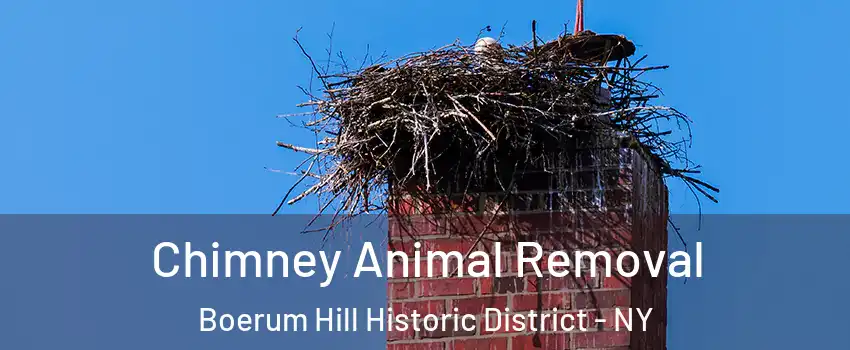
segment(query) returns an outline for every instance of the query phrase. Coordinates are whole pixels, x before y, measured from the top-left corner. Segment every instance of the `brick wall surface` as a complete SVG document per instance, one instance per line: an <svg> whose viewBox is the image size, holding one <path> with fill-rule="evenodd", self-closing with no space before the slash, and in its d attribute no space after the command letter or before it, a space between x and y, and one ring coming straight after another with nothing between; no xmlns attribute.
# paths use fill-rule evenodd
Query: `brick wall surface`
<svg viewBox="0 0 850 350"><path fill-rule="evenodd" d="M667 191L653 165L630 149L622 149L617 164L596 163L591 166L573 166L558 174L556 180L542 180L510 195L511 211L497 210L505 194L479 193L468 196L453 212L433 213L425 206L410 201L401 215L390 213L390 250L411 253L417 250L413 243L420 241L422 256L430 250L467 252L477 250L494 254L494 241L502 242L501 278L437 277L403 278L401 265L394 266L394 276L388 280L389 306L396 312L445 313L476 314L478 326L472 331L446 332L389 332L387 350L530 349L664 349L666 336L666 278L650 278L642 273L630 279L619 277L538 277L531 270L520 276L515 269L516 241L536 241L549 250L634 251L667 251ZM545 311L557 308L557 313L576 313L587 309L590 331L556 332L486 332L482 326L484 308L509 308L513 312ZM614 331L614 310L628 307L654 308L647 331ZM412 272L417 263L424 274L429 270L423 260L406 267ZM442 266L434 266L431 271L438 276L442 273ZM603 316L608 322L597 324L591 321ZM569 187L553 185L556 181L569 182Z"/></svg>

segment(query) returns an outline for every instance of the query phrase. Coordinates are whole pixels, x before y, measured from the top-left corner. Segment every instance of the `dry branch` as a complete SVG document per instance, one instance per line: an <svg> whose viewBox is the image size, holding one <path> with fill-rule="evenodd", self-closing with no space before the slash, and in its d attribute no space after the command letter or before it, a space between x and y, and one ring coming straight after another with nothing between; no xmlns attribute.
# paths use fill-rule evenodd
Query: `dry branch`
<svg viewBox="0 0 850 350"><path fill-rule="evenodd" d="M630 147L640 150L647 159L656 161L664 175L681 179L711 200L717 189L693 177L699 168L688 159L686 151L690 135L689 118L674 108L651 104L661 94L658 88L640 78L644 72L667 69L667 66L641 67L624 57L614 65L574 58L570 40L582 40L593 34L585 32L577 36L567 35L539 46L536 39L525 45L508 47L476 55L471 48L458 43L366 67L349 70L341 62L342 70L336 73L322 72L297 39L298 46L322 83L322 92L306 92L309 101L299 105L311 109L311 118L301 124L313 132L327 135L313 147L303 147L280 142L278 146L310 155L309 168L298 181L314 181L287 203L295 203L311 195L318 195L337 204L323 203L322 208L333 210L335 217L345 218L363 213L388 209L392 191L399 190L422 198L438 193L455 195L478 191L509 190L504 184L514 184L522 169L543 164L557 164L557 155L571 152L581 140L593 139L614 148ZM670 126L679 127L688 135L683 139L672 139L674 133ZM610 100L599 99L600 88L610 91ZM602 52L605 58L613 52Z"/></svg>

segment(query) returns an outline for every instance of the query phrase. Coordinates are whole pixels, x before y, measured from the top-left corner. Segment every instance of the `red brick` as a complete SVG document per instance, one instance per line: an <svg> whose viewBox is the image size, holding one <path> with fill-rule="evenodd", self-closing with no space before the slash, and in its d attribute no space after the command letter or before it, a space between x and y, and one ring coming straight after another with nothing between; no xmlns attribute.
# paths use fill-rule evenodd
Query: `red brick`
<svg viewBox="0 0 850 350"><path fill-rule="evenodd" d="M421 214L440 214L445 213L450 205L448 198L444 196L440 196L437 198L430 198L426 201L419 202L417 206L418 209Z"/></svg>
<svg viewBox="0 0 850 350"><path fill-rule="evenodd" d="M601 316L605 319L604 328L607 329L614 329L616 325L617 321L616 313L615 309L606 309L601 311ZM624 315L628 315L629 308L616 308L621 310ZM633 315L636 320L638 319L638 315ZM637 325L638 321L635 321ZM621 324L621 329L623 329ZM594 311L594 315L596 314Z"/></svg>
<svg viewBox="0 0 850 350"><path fill-rule="evenodd" d="M560 293L543 293L541 294L535 293L529 294L519 294L513 296L512 311L522 311L539 310L548 311L554 308L561 310L569 309L570 305L570 299L568 294Z"/></svg>
<svg viewBox="0 0 850 350"><path fill-rule="evenodd" d="M501 320L497 320L493 317L487 318L483 317L479 317L478 327L481 335L504 334L512 333L516 333L520 331L514 324L510 323L506 323L503 318ZM495 328L491 328L497 325L500 327Z"/></svg>
<svg viewBox="0 0 850 350"><path fill-rule="evenodd" d="M547 212L542 213L524 213L515 215L514 219L517 227L515 228L523 232L536 232L541 231L546 232L551 230L553 226L552 214Z"/></svg>
<svg viewBox="0 0 850 350"><path fill-rule="evenodd" d="M570 349L570 338L569 334L561 334L542 334L530 335L514 336L511 341L512 345L512 349L533 349L556 350Z"/></svg>
<svg viewBox="0 0 850 350"><path fill-rule="evenodd" d="M479 291L480 291L482 295L487 294L492 294L494 277L485 277L487 278L482 278L478 279Z"/></svg>
<svg viewBox="0 0 850 350"><path fill-rule="evenodd" d="M617 244L617 245L626 247L630 246L633 239L632 230L630 227L621 226L617 226L609 229L609 235L613 243Z"/></svg>
<svg viewBox="0 0 850 350"><path fill-rule="evenodd" d="M446 238L442 239L427 240L422 243L424 243L422 247L423 257L426 257L427 252L441 252L445 253L452 252L459 252L460 254L465 256L475 242L470 239L457 238L453 239Z"/></svg>
<svg viewBox="0 0 850 350"><path fill-rule="evenodd" d="M485 308L496 308L502 311L507 307L507 297L503 296L493 296L491 297L479 297L463 299L455 299L450 301L450 310L454 313L454 307L458 309L457 314L483 314Z"/></svg>
<svg viewBox="0 0 850 350"><path fill-rule="evenodd" d="M506 350L508 343L508 337L491 337L489 338L481 338L458 340L453 341L449 346L449 350Z"/></svg>
<svg viewBox="0 0 850 350"><path fill-rule="evenodd" d="M458 327L458 329L454 329L453 325L450 325L444 329L442 327L438 327L432 331L426 330L423 323L420 323L421 334L420 337L424 339L447 338L473 336L476 334L477 324L471 324L467 325L473 327L470 331L461 326Z"/></svg>
<svg viewBox="0 0 850 350"><path fill-rule="evenodd" d="M501 267L501 274L511 273L513 274L517 273L517 267L515 261L515 257L511 254L505 253L500 254L502 258Z"/></svg>
<svg viewBox="0 0 850 350"><path fill-rule="evenodd" d="M414 278L415 270L414 270L416 262L407 262L400 260L394 260L387 263L392 264L392 271L390 276L387 276L387 278L392 279L397 279ZM405 268L407 269L406 274L405 273Z"/></svg>
<svg viewBox="0 0 850 350"><path fill-rule="evenodd" d="M442 217L424 216L410 221L408 230L416 237L444 234L443 226L445 225L445 221Z"/></svg>
<svg viewBox="0 0 850 350"><path fill-rule="evenodd" d="M445 301L441 300L433 300L431 301L421 301L399 302L395 302L391 304L394 314L410 314L414 311L416 311L420 314L445 314Z"/></svg>
<svg viewBox="0 0 850 350"><path fill-rule="evenodd" d="M575 296L575 307L579 309L594 309L611 308L621 306L629 306L631 303L629 290L601 291L597 290L583 293L577 293Z"/></svg>
<svg viewBox="0 0 850 350"><path fill-rule="evenodd" d="M427 236L439 234L439 229L440 221L432 218L421 216L400 216L398 217L390 217L388 220L389 236L393 238L400 238L415 239L422 236Z"/></svg>
<svg viewBox="0 0 850 350"><path fill-rule="evenodd" d="M476 332L403 332L388 335L388 350L507 350L538 349L627 350L630 343L643 348L664 349L663 319L655 326L660 332L614 332L615 308L632 306L664 308L665 281L653 281L653 285L635 285L633 291L630 279L576 276L572 272L575 266L565 267L571 272L564 278L530 276L529 270L525 268L526 276L516 276L515 256L517 241L536 241L545 249L618 251L625 249L666 249L666 191L661 180L645 165L640 165L629 160L622 172L614 167L605 171L606 200L616 199L631 200L632 196L647 199L635 208L607 208L599 210L580 198L557 209L565 212L538 213L530 211L492 214L499 195L487 195L485 208L473 209L480 201L468 206L463 203L448 203L434 206L438 211L486 211L484 215L462 213L430 214L404 217L391 214L390 238L394 246L412 254L413 236L422 241L423 258L428 251L455 251L465 254L482 231L488 230L475 248L490 253L493 249L492 242L502 242L501 277L491 276L480 278L463 277L441 278L442 262L435 263L434 278L427 278L428 269L425 261L407 265L412 275L415 266L421 267L422 279L390 279L388 294L392 304L408 315L415 308L420 314L452 312L456 306L460 314L477 314L489 307L521 312L558 307L560 315L570 314L576 317L581 309L586 316L583 323L591 332L547 333L556 319L547 316L535 345L535 334L508 329L485 331L480 323ZM430 206L411 202L408 195L402 209L420 214L431 212ZM578 175L596 175L597 169L582 169ZM544 271L548 268L548 255L539 263ZM608 321L600 325L593 321L602 316ZM394 277L401 277L399 265L394 267ZM453 260L448 267L452 272L456 266ZM407 219L406 231L399 226ZM633 237L641 237L641 242L632 242ZM483 316L477 316L477 322L483 322ZM413 288L401 288L405 283Z"/></svg>
<svg viewBox="0 0 850 350"><path fill-rule="evenodd" d="M388 293L393 300L414 298L415 292L416 282L399 282L397 283L388 283Z"/></svg>
<svg viewBox="0 0 850 350"><path fill-rule="evenodd" d="M631 225L631 218L622 211L615 210L610 212L584 211L577 215L577 227L585 231L620 229L628 229Z"/></svg>
<svg viewBox="0 0 850 350"><path fill-rule="evenodd" d="M477 251L485 252L488 256L486 259L480 256L480 253L476 253L476 255L465 260L463 274L466 275L470 272L470 265L474 264L473 272L479 275L486 272L490 276L496 276L495 256L488 252L491 250L483 250L479 248ZM506 269L505 258L502 256L500 264L500 272L504 273ZM458 266L453 266L451 271L454 271ZM465 255L465 252L461 253ZM452 259L453 263L454 259Z"/></svg>
<svg viewBox="0 0 850 350"><path fill-rule="evenodd" d="M604 331L600 332L583 332L575 333L573 337L574 338L573 345L576 348L597 348L619 346L627 346L630 342L630 336L629 332L617 332Z"/></svg>
<svg viewBox="0 0 850 350"><path fill-rule="evenodd" d="M388 245L388 251L397 252L403 252L408 255L408 257L412 258L416 249L414 245L415 241L408 239L402 240L392 240Z"/></svg>
<svg viewBox="0 0 850 350"><path fill-rule="evenodd" d="M592 277L585 275L577 277L570 275L562 278L557 278L549 276L542 278L535 276L526 276L527 280L527 291L531 292L544 291L573 291L594 288L598 287L598 277Z"/></svg>
<svg viewBox="0 0 850 350"><path fill-rule="evenodd" d="M491 219L480 215L451 215L445 219L445 229L444 233L451 235L455 234L458 235L477 235L486 230L487 233L492 232L498 232L493 225L488 225Z"/></svg>
<svg viewBox="0 0 850 350"><path fill-rule="evenodd" d="M586 311L582 310L582 311L562 313L559 312L557 318L549 317L542 324L543 329L548 330L552 330L555 326L559 329L574 327L571 331L591 330L596 328L595 320L597 319L595 311ZM572 319L567 319L563 325L561 323L561 319L567 315L571 315ZM580 316L581 312L584 316ZM557 326L555 322L558 322Z"/></svg>
<svg viewBox="0 0 850 350"><path fill-rule="evenodd" d="M415 214L416 210L414 200L408 197L409 198L396 198L390 203L390 207L388 213L390 217L402 217L400 218L408 217Z"/></svg>
<svg viewBox="0 0 850 350"><path fill-rule="evenodd" d="M602 248L607 247L618 247L627 245L628 242L623 239L623 232L631 231L628 229L623 230L603 229L594 229L592 230L583 230L579 236L581 242L588 247L598 247Z"/></svg>
<svg viewBox="0 0 850 350"><path fill-rule="evenodd" d="M404 270L405 266L404 262L393 262L392 269L392 275L387 277L393 279L404 279L425 278L429 278L429 271L426 259L421 261L407 261L407 275L404 274ZM442 269L442 261L435 261L431 270L432 271L432 277L442 277L443 272ZM416 275L416 266L419 265L419 276ZM453 259L449 267L455 267Z"/></svg>
<svg viewBox="0 0 850 350"><path fill-rule="evenodd" d="M396 344L388 344L387 350L445 350L445 344L442 342L428 342L424 343L418 343Z"/></svg>
<svg viewBox="0 0 850 350"><path fill-rule="evenodd" d="M489 278L481 279L480 288L482 294L495 294L522 293L525 288L525 282L523 277L502 277L494 278Z"/></svg>
<svg viewBox="0 0 850 350"><path fill-rule="evenodd" d="M505 214L499 214L497 215L489 215L485 216L485 220L487 221L490 232L505 232L510 231L513 216Z"/></svg>
<svg viewBox="0 0 850 350"><path fill-rule="evenodd" d="M411 340L415 338L415 332L413 327L408 327L406 331L400 331L394 328L387 332L387 340L390 341L407 340Z"/></svg>
<svg viewBox="0 0 850 350"><path fill-rule="evenodd" d="M534 265L538 267L542 273L547 274L549 270L549 255L545 253L541 255L541 258L533 263L527 262L523 264L523 273L536 275L536 270L534 269ZM570 271L569 277L572 275L572 271L574 271L574 266L571 262L571 265L567 267L560 266L556 269L552 268L557 272L562 272L565 270ZM530 257L534 256L534 250L530 250L524 253L526 257ZM565 259L554 258L556 262L563 262Z"/></svg>
<svg viewBox="0 0 850 350"><path fill-rule="evenodd" d="M461 279L455 278L453 279L444 279L424 280L420 282L420 289L419 294L424 297L441 296L449 296L470 295L475 294L475 278L465 278Z"/></svg>
<svg viewBox="0 0 850 350"><path fill-rule="evenodd" d="M602 287L612 289L623 289L630 288L631 284L631 278L621 276L613 275L615 276L606 277L604 278Z"/></svg>

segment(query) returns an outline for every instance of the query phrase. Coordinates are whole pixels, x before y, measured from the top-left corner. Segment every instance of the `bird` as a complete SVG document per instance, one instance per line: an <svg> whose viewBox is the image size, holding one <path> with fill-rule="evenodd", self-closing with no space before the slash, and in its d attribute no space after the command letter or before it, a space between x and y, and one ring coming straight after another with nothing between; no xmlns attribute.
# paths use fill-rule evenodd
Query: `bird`
<svg viewBox="0 0 850 350"><path fill-rule="evenodd" d="M478 54L490 53L495 52L503 50L501 46L497 40L491 37L482 37L477 40L474 46L474 53Z"/></svg>
<svg viewBox="0 0 850 350"><path fill-rule="evenodd" d="M499 69L504 64L505 53L502 47L495 38L487 37L482 37L475 42L474 49L475 56L474 60L480 68L487 69Z"/></svg>

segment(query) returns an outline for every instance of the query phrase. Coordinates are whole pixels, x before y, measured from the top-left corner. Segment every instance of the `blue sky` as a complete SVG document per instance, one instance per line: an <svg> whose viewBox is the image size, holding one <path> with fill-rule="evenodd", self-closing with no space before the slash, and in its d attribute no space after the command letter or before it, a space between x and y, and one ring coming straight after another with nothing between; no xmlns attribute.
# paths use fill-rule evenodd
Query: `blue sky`
<svg viewBox="0 0 850 350"><path fill-rule="evenodd" d="M539 21L541 35L553 38L574 15L574 2L442 1L325 1L303 2L269 1L79 1L6 1L0 6L0 154L4 164L0 177L0 213L269 213L294 177L265 171L264 167L290 170L299 159L273 145L276 140L310 140L274 115L297 111L294 105L303 99L295 86L309 83L309 68L290 39L299 26L307 48L319 56L327 46L326 34L336 23L335 47L353 58L362 56L367 48L393 56L437 46L458 39L470 44L484 25L507 26L507 42L517 43L529 37L531 19ZM691 156L705 167L705 178L722 189L720 204L703 207L709 213L850 213L850 188L841 185L845 136L850 120L833 102L842 100L840 82L848 77L847 70L826 68L847 50L838 38L847 33L842 16L849 6L839 1L810 1L803 5L786 1L630 1L592 0L587 2L587 27L598 32L625 33L639 45L639 54L649 54L648 64L670 64L672 69L649 76L666 91L665 102L687 112L695 121L695 140ZM695 213L697 205L681 187L671 183L671 207L676 213ZM311 212L313 205L289 208L287 212ZM812 186L824 180L837 185Z"/></svg>

